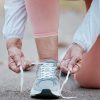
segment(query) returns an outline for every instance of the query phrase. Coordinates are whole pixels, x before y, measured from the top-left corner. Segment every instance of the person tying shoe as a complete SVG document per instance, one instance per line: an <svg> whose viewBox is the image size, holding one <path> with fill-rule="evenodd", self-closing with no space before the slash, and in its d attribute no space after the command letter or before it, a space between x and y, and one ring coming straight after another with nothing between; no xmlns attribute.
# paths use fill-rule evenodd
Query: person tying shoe
<svg viewBox="0 0 100 100"><path fill-rule="evenodd" d="M3 31L5 39L6 39L6 45L8 53L8 64L10 69L15 72L18 73L23 70L29 70L31 66L31 65L29 62L27 63L22 50L22 39L24 34L26 19L27 21L27 15L29 16L33 26L34 30L34 35L38 52L39 58L39 63L41 64L37 64L37 73L35 81L33 86L31 90L30 96L32 97L39 96L49 96L58 97L61 95L59 91L60 89L60 84L59 79L56 73L55 73L57 68L58 58L58 36L59 16L59 1L57 0L42 0L42 3L41 0L5 0L5 23Z"/></svg>

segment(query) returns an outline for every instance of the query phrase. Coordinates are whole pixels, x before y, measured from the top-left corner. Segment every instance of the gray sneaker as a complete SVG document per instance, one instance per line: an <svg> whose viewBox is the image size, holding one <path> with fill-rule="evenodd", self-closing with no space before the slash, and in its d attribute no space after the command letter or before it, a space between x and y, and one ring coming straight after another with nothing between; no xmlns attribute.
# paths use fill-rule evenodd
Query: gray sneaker
<svg viewBox="0 0 100 100"><path fill-rule="evenodd" d="M31 90L30 96L33 97L39 98L43 97L42 98L46 97L49 98L47 97L54 98L58 98L60 96L60 92L59 89L60 91L60 86L59 75L57 71L57 62L53 60L48 60L44 62L42 63L44 64L38 64L36 79Z"/></svg>

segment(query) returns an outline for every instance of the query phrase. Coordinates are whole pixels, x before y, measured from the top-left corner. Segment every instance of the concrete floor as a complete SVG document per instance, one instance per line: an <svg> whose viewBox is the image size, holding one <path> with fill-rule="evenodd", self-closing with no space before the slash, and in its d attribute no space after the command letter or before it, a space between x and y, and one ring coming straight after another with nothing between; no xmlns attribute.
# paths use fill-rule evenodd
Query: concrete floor
<svg viewBox="0 0 100 100"><path fill-rule="evenodd" d="M25 73L25 80L23 93L21 93L19 92L20 88L19 85L20 79L20 75L18 75L9 70L7 64L7 52L5 46L5 42L3 38L2 34L0 34L0 61L2 61L2 64L0 64L0 100L31 100L30 96L29 98L29 93L33 83L35 75L35 68L30 72ZM60 23L60 29L59 27L60 33L62 33L59 37L60 42L62 42L68 44L72 41L72 37L74 32L75 32L77 28L80 24L83 18L84 14L81 10L79 12L79 9L73 9L73 10L69 8L70 9L65 10L61 10ZM73 100L100 100L100 90L96 90L88 89L79 88L78 84L71 78L70 77L68 84L67 83L63 91L63 94L67 96L69 93L66 91L69 90L73 93L70 94L72 96L77 96L77 98ZM27 57L35 61L38 59L37 52L34 39L32 33L32 27L29 21L27 23L25 35L23 42L23 51L25 52L26 56ZM2 1L0 1L0 33L2 33L2 29L4 21L4 14ZM62 52L65 52L66 49L64 48L59 48L59 59L61 59L63 54ZM61 78L61 84L64 79L64 77ZM30 47L29 45L30 43ZM33 100L35 100L34 98ZM60 100L62 100L61 98Z"/></svg>

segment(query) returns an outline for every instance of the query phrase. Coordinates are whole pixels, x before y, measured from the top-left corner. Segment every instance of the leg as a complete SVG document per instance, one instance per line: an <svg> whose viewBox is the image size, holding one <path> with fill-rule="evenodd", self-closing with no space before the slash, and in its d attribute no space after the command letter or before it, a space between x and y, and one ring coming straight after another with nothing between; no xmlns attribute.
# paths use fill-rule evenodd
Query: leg
<svg viewBox="0 0 100 100"><path fill-rule="evenodd" d="M41 3L41 0L28 0L26 1L28 13L30 15L31 19L34 29L35 36L38 52L40 60L51 59L57 60L58 58L58 35L57 37L58 29L59 11L58 0L43 0Z"/></svg>
<svg viewBox="0 0 100 100"><path fill-rule="evenodd" d="M79 29L76 34L78 34L74 37L74 41L76 41L76 43L80 44L85 50L89 50L90 47L91 49L91 47L93 48L89 51L90 52L86 54L83 59L82 64L81 70L79 72L76 76L76 78L79 83L82 87L93 88L100 88L100 82L99 75L100 65L99 60L100 56L99 52L100 48L99 45L100 39L99 33L100 33L99 29L100 31L100 25L98 21L100 16L98 13L100 11L99 7L100 3L98 0L93 0L91 7L85 18L85 19L82 24L82 25ZM98 36L99 36L98 40L97 38ZM87 42L85 41L88 40ZM95 40L97 39L97 41ZM79 43L78 41L79 39ZM83 41L85 42L82 42Z"/></svg>
<svg viewBox="0 0 100 100"><path fill-rule="evenodd" d="M91 4L92 0L85 0L87 11L89 9Z"/></svg>
<svg viewBox="0 0 100 100"><path fill-rule="evenodd" d="M35 38L38 51L39 56L39 60L42 61L42 64L38 64L37 66L38 70L36 76L37 74L37 77L31 90L31 94L30 92L31 97L37 96L37 97L41 96L46 97L59 97L60 94L59 93L60 85L58 77L56 76L57 74L56 72L58 56L58 33L59 11L58 0L26 0L28 14L30 15L32 23L34 27Z"/></svg>
<svg viewBox="0 0 100 100"><path fill-rule="evenodd" d="M36 38L37 47L39 55L40 60L51 59L58 60L58 37L56 36L51 36L53 37L41 38Z"/></svg>
<svg viewBox="0 0 100 100"><path fill-rule="evenodd" d="M99 36L96 42L90 51L90 52L85 55L82 62L82 66L81 69L76 76L77 81L79 82L80 86L87 88L100 88L100 36Z"/></svg>

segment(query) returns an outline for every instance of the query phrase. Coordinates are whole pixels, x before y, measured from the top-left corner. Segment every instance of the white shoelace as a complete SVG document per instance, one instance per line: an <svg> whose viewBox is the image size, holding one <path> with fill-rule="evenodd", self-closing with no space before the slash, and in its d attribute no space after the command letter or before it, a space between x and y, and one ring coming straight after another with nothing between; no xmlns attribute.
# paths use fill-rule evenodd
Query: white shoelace
<svg viewBox="0 0 100 100"><path fill-rule="evenodd" d="M22 66L20 66L20 92L24 91L23 90L24 78L24 74Z"/></svg>
<svg viewBox="0 0 100 100"><path fill-rule="evenodd" d="M71 72L69 71L68 70L67 75L63 83L62 84L62 85L60 89L60 94L63 99L74 99L78 97L67 97L62 95L64 94L61 93L65 85L66 84L67 84L69 77ZM60 75L61 77L61 73L60 71Z"/></svg>
<svg viewBox="0 0 100 100"><path fill-rule="evenodd" d="M35 64L33 65L43 64L41 67L41 74L40 78L46 78L50 77L48 78L54 77L54 73L53 75L55 68L56 67L51 67L54 65L51 63L47 64L49 63L32 63L32 65ZM70 71L68 71L67 75L63 83L62 84L61 88L60 89L60 96L65 99L73 99L78 97L66 97L62 95L62 91L65 85L68 81L70 73ZM23 90L24 78L24 74L22 66L20 66L20 72L21 70L20 77L20 92L24 91ZM60 73L60 78L61 76L61 71ZM49 64L49 68L48 66Z"/></svg>

